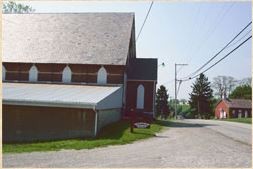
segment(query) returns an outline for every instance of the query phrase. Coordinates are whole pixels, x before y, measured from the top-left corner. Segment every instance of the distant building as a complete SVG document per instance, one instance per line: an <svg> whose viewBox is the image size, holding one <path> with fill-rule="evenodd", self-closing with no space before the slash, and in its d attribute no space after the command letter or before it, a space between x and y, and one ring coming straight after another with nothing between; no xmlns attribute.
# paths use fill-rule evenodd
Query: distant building
<svg viewBox="0 0 253 169"><path fill-rule="evenodd" d="M157 59L143 59L136 58L135 34L135 22L133 13L74 13L40 14L34 14L3 14L3 54L2 63L3 97L3 142L17 141L46 140L79 137L94 137L103 126L119 120L123 116L127 116L131 108L154 115L154 103L157 79Z"/></svg>
<svg viewBox="0 0 253 169"><path fill-rule="evenodd" d="M223 99L216 105L215 112L215 117L220 119L223 118L236 118L251 117L252 115L252 102L251 100L239 99Z"/></svg>

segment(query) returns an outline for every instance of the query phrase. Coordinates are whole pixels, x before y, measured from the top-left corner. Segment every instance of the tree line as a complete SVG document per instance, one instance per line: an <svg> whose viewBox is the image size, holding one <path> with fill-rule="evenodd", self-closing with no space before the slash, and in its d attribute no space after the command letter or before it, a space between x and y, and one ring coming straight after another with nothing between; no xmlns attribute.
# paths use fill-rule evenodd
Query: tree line
<svg viewBox="0 0 253 169"><path fill-rule="evenodd" d="M250 89L248 88L251 88L251 78L245 78L241 80L237 80L234 78L230 76L216 76L218 77L214 77L213 80L212 86L215 91L214 95L218 97L219 99L232 98L250 99L251 99L251 97L249 98L249 96L246 91ZM241 93L243 94L239 96L237 93L240 91L243 92L245 91L247 93ZM234 91L236 89L237 92ZM233 90L233 93L230 92L232 92ZM237 88L238 87L240 88Z"/></svg>
<svg viewBox="0 0 253 169"><path fill-rule="evenodd" d="M251 78L246 78L241 80L237 80L230 76L220 76L214 77L211 83L204 74L200 74L200 75L191 86L192 92L189 94L190 98L188 102L184 99L179 100L171 99L168 103L169 94L168 96L167 90L165 86L161 85L157 92L156 99L156 117L168 118L169 116L173 116L174 111L174 107L175 101L179 104L179 102L183 103L182 105L178 105L177 111L179 115L183 115L187 118L203 118L208 119L214 117L214 110L215 106L219 100L224 99L251 99L252 95Z"/></svg>

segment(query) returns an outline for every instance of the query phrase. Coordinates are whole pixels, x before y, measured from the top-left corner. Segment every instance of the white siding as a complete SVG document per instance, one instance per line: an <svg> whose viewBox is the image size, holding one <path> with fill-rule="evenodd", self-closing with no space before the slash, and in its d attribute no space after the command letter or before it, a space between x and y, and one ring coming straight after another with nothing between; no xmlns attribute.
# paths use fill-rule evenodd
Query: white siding
<svg viewBox="0 0 253 169"><path fill-rule="evenodd" d="M137 109L143 109L144 107L144 94L145 90L144 92L144 86L143 85L139 85L137 89Z"/></svg>
<svg viewBox="0 0 253 169"><path fill-rule="evenodd" d="M6 74L6 70L3 64L2 66L2 81L6 80L5 79Z"/></svg>
<svg viewBox="0 0 253 169"><path fill-rule="evenodd" d="M118 109L122 108L122 104L123 90L123 86L122 86L117 90L115 91L105 98L98 103L97 102L96 108L101 110L102 109L111 109L120 108Z"/></svg>
<svg viewBox="0 0 253 169"><path fill-rule="evenodd" d="M62 82L66 83L70 83L71 81L72 74L71 70L69 66L66 66L63 71L62 76Z"/></svg>
<svg viewBox="0 0 253 169"><path fill-rule="evenodd" d="M34 65L30 68L29 73L29 81L32 82L36 82L38 79L38 71L36 66Z"/></svg>
<svg viewBox="0 0 253 169"><path fill-rule="evenodd" d="M107 82L107 73L106 69L102 66L99 70L97 76L97 83L100 84L106 84Z"/></svg>
<svg viewBox="0 0 253 169"><path fill-rule="evenodd" d="M99 110L98 115L98 131L103 127L113 122L119 121L121 117L121 109L108 109L106 110Z"/></svg>

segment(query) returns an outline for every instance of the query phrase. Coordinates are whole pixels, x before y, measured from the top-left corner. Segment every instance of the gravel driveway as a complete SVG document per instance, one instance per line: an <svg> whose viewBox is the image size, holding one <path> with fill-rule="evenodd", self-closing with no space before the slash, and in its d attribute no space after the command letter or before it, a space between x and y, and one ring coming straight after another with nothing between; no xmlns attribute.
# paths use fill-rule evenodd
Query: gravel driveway
<svg viewBox="0 0 253 169"><path fill-rule="evenodd" d="M241 168L251 167L252 164L251 159L252 155L251 140L251 125L245 124L238 124L230 122L226 122L206 120L177 120L170 128L159 134L156 137L131 144L92 149L93 150L64 150L56 152L39 152L16 154L3 154L3 167L146 167L217 167L224 167L228 168L235 167L243 167Z"/></svg>

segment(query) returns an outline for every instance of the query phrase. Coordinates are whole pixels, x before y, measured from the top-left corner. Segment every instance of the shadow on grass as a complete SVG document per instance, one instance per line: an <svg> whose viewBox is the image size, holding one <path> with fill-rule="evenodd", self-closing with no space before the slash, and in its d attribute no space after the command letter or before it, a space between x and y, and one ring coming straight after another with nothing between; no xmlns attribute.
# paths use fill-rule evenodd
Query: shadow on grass
<svg viewBox="0 0 253 169"><path fill-rule="evenodd" d="M195 123L191 123L175 121L167 120L169 121L165 120L167 121L163 120L156 120L156 123L166 127L181 128L179 127L185 128L198 127L213 126L217 126L213 124L205 124Z"/></svg>
<svg viewBox="0 0 253 169"><path fill-rule="evenodd" d="M118 139L122 137L124 133L125 132L126 132L129 127L129 122L125 120L121 120L121 121L116 122L108 125L102 128L100 132L99 132L97 137L95 138L100 139Z"/></svg>

